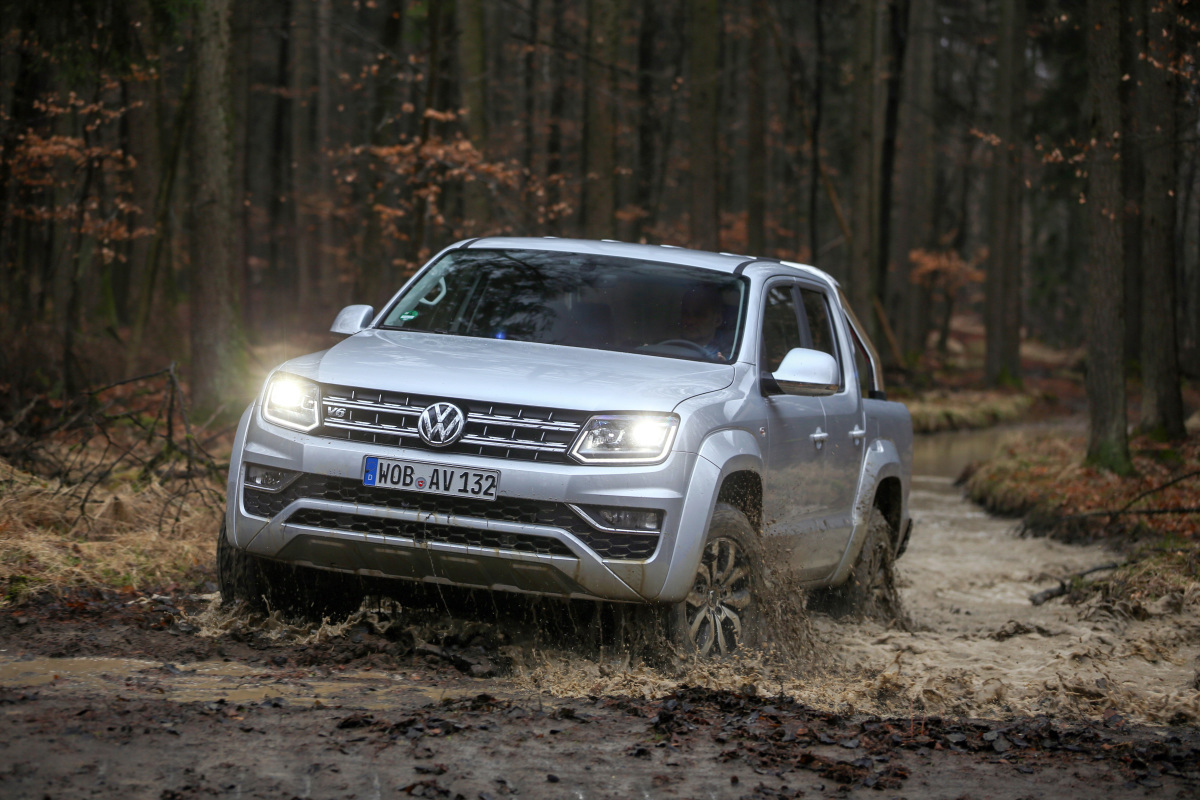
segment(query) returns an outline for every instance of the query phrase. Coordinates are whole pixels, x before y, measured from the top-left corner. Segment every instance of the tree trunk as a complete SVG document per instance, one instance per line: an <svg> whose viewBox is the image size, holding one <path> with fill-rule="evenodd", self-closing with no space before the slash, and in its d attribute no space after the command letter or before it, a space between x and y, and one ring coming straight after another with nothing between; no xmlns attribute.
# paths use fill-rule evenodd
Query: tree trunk
<svg viewBox="0 0 1200 800"><path fill-rule="evenodd" d="M896 205L896 236L893 252L897 267L896 280L891 282L889 292L900 348L910 362L923 352L930 319L924 288L911 281L912 264L908 255L916 248L933 249L936 245L934 224L937 151L936 131L933 122L934 94L934 57L937 40L935 33L935 0L913 0L910 12L910 41L906 51L904 74L904 102L900 110L897 179L900 200Z"/></svg>
<svg viewBox="0 0 1200 800"><path fill-rule="evenodd" d="M1143 431L1179 440L1186 436L1177 351L1175 230L1176 214L1176 115L1175 78L1169 67L1175 63L1174 42L1174 3L1149 0L1149 23L1146 27L1148 64L1139 93L1144 98L1140 141L1143 147L1144 183L1142 218L1142 377L1143 381L1140 426Z"/></svg>
<svg viewBox="0 0 1200 800"><path fill-rule="evenodd" d="M809 182L808 209L809 245L811 265L817 266L819 261L820 245L819 206L818 199L822 173L820 150L821 144L825 48L824 25L822 13L823 0L816 0L813 4L813 18L816 49L814 59L811 101L811 122L809 134L811 157Z"/></svg>
<svg viewBox="0 0 1200 800"><path fill-rule="evenodd" d="M619 88L615 76L623 3L616 0L589 0L588 11L587 57L585 71L584 119L584 175L582 209L584 232L590 238L614 237L616 201L616 101Z"/></svg>
<svg viewBox="0 0 1200 800"><path fill-rule="evenodd" d="M877 197L878 177L876 125L876 81L877 0L859 0L855 27L853 105L851 188L852 234L847 279L851 305L873 332L872 299L876 292L874 269L876 262L878 212Z"/></svg>
<svg viewBox="0 0 1200 800"><path fill-rule="evenodd" d="M1126 391L1124 375L1123 257L1121 216L1123 204L1119 158L1120 106L1120 12L1118 0L1089 0L1086 30L1089 92L1092 112L1091 131L1092 146L1088 174L1089 256L1084 324L1088 350L1086 385L1090 414L1089 425L1088 462L1122 475L1131 471L1126 428Z"/></svg>
<svg viewBox="0 0 1200 800"><path fill-rule="evenodd" d="M901 89L905 57L909 34L910 0L890 0L888 7L890 53L886 86L886 99L880 155L878 217L878 239L875 256L876 284L876 295L886 301L891 292L889 276L892 271L891 251L893 198ZM892 349L885 349L884 353L892 353Z"/></svg>
<svg viewBox="0 0 1200 800"><path fill-rule="evenodd" d="M523 88L524 104L523 164L525 171L522 189L523 208L522 221L528 230L532 230L540 215L539 206L543 206L543 199L532 196L531 190L537 171L537 132L539 125L537 110L537 89L538 49L537 45L540 29L541 13L540 0L530 0L529 15L529 45L524 58L524 84Z"/></svg>
<svg viewBox="0 0 1200 800"><path fill-rule="evenodd" d="M1000 7L1001 17L995 90L995 134L999 140L993 154L990 225L989 260L986 281L985 306L986 343L985 360L985 381L992 386L1020 384L1020 310L1022 257L1021 238L1021 183L1022 141L1020 96L1023 91L1022 67L1025 42L1021 9L1025 0L1003 0Z"/></svg>
<svg viewBox="0 0 1200 800"><path fill-rule="evenodd" d="M195 122L191 169L192 199L190 304L193 400L198 409L213 409L240 396L236 379L238 372L238 337L230 264L233 246L232 147L230 125L229 66L230 34L230 0L200 0L196 14Z"/></svg>
<svg viewBox="0 0 1200 800"><path fill-rule="evenodd" d="M290 93L290 164L291 244L293 256L292 268L283 285L293 287L295 303L301 313L309 310L317 289L313 267L309 218L307 206L311 196L310 166L312 115L309 100L312 26L314 21L311 13L313 0L293 0L289 42Z"/></svg>
<svg viewBox="0 0 1200 800"><path fill-rule="evenodd" d="M317 92L314 169L316 174L314 183L317 202L316 239L314 271L316 290L314 311L321 315L331 315L341 303L334 248L332 211L336 202L329 153L331 146L331 113L332 99L331 76L334 67L331 51L333 37L331 0L317 0Z"/></svg>
<svg viewBox="0 0 1200 800"><path fill-rule="evenodd" d="M553 47L548 55L552 65L550 70L552 83L548 111L547 128L547 164L548 200L553 212L552 230L561 234L563 226L561 205L564 201L563 188L563 122L566 108L565 69L564 59ZM553 0L551 10L552 25L551 42L563 42L564 30L564 0Z"/></svg>
<svg viewBox="0 0 1200 800"><path fill-rule="evenodd" d="M719 79L718 66L721 24L718 0L696 0L690 5L688 64L688 114L690 130L689 167L691 182L690 246L704 250L718 250L720 233L718 171L718 101Z"/></svg>
<svg viewBox="0 0 1200 800"><path fill-rule="evenodd" d="M456 11L458 31L458 57L462 103L466 111L465 126L469 142L480 153L485 153L488 137L488 118L486 88L486 62L484 13L482 0L456 0ZM464 188L464 228L471 234L480 235L488 228L490 214L486 187L478 181L469 181Z"/></svg>
<svg viewBox="0 0 1200 800"><path fill-rule="evenodd" d="M748 71L747 170L747 254L766 255L765 229L766 203L766 141L765 137L766 109L766 78L764 72L764 57L767 50L766 34L764 27L768 22L765 14L762 10L763 0L756 0L751 6L751 33Z"/></svg>
<svg viewBox="0 0 1200 800"><path fill-rule="evenodd" d="M1123 4L1122 47L1122 75L1129 75L1130 79L1121 82L1121 103L1122 125L1121 154L1122 182L1125 199L1122 216L1124 253L1125 359L1128 365L1141 359L1142 314L1142 261L1141 231L1142 196L1145 180L1142 163L1140 114L1149 111L1151 116L1157 115L1157 109L1148 109L1141 88L1146 80L1147 64L1138 56L1144 56L1146 37L1146 10L1141 0Z"/></svg>
<svg viewBox="0 0 1200 800"><path fill-rule="evenodd" d="M662 126L656 103L660 89L655 79L661 67L658 50L663 31L658 0L643 0L638 45L637 101L638 115L638 163L635 190L635 203L641 211L634 223L633 241L642 241L647 228L653 227L658 218L655 193L660 168L659 147Z"/></svg>

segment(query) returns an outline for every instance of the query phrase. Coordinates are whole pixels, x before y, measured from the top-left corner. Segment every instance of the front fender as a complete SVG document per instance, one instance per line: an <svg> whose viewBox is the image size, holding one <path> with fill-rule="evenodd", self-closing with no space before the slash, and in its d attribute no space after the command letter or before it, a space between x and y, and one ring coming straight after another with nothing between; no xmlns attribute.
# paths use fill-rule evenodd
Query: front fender
<svg viewBox="0 0 1200 800"><path fill-rule="evenodd" d="M762 475L763 459L758 440L746 430L728 429L711 434L702 442L688 487L676 539L673 558L659 594L649 600L662 603L675 603L683 600L692 586L699 564L712 515L722 484L728 476L738 472L749 471Z"/></svg>
<svg viewBox="0 0 1200 800"><path fill-rule="evenodd" d="M900 451L891 440L877 439L868 446L861 472L853 515L853 528L849 544L829 583L835 587L846 580L852 567L860 552L866 535L867 525L878 487L883 480L893 477L898 478L905 489L902 493L901 531L908 518L906 474Z"/></svg>

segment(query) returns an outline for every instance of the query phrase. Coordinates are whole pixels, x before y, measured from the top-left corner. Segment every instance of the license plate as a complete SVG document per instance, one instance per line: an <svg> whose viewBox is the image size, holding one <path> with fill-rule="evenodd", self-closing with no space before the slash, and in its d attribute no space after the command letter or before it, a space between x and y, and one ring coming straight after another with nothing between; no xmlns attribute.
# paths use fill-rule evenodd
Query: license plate
<svg viewBox="0 0 1200 800"><path fill-rule="evenodd" d="M448 465L371 457L366 457L363 480L364 485L435 494L490 500L496 500L500 471L465 469Z"/></svg>

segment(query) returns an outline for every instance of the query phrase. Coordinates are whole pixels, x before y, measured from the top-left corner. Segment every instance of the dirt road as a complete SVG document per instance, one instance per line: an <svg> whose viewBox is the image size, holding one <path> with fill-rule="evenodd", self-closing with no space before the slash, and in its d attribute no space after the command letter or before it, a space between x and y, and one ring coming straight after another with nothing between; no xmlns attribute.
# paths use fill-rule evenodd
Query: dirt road
<svg viewBox="0 0 1200 800"><path fill-rule="evenodd" d="M310 628L220 610L214 596L95 595L0 610L0 797L258 798L521 797L901 797L970 798L1200 796L1200 700L1196 669L1200 646L1195 597L1170 597L1154 602L1031 605L1028 596L1061 576L1112 559L1105 551L1016 537L1011 521L991 519L960 499L950 482L954 457L928 455L912 496L918 532L899 569L911 631L818 616L792 656L758 655L706 666L562 642L526 618L475 619L366 610L339 627Z"/></svg>

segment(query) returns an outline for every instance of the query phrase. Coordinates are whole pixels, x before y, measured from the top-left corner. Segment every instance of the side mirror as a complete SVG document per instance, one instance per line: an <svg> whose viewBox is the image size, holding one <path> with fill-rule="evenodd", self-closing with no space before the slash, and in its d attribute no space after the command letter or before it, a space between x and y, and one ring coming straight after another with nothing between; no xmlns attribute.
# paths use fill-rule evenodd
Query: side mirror
<svg viewBox="0 0 1200 800"><path fill-rule="evenodd" d="M803 348L795 348L789 351L772 377L781 390L789 395L814 396L827 396L836 393L839 382L837 362L832 356L824 352Z"/></svg>
<svg viewBox="0 0 1200 800"><path fill-rule="evenodd" d="M335 319L330 330L332 333L344 335L353 335L363 330L374 317L374 308L369 305L350 305L341 310Z"/></svg>

